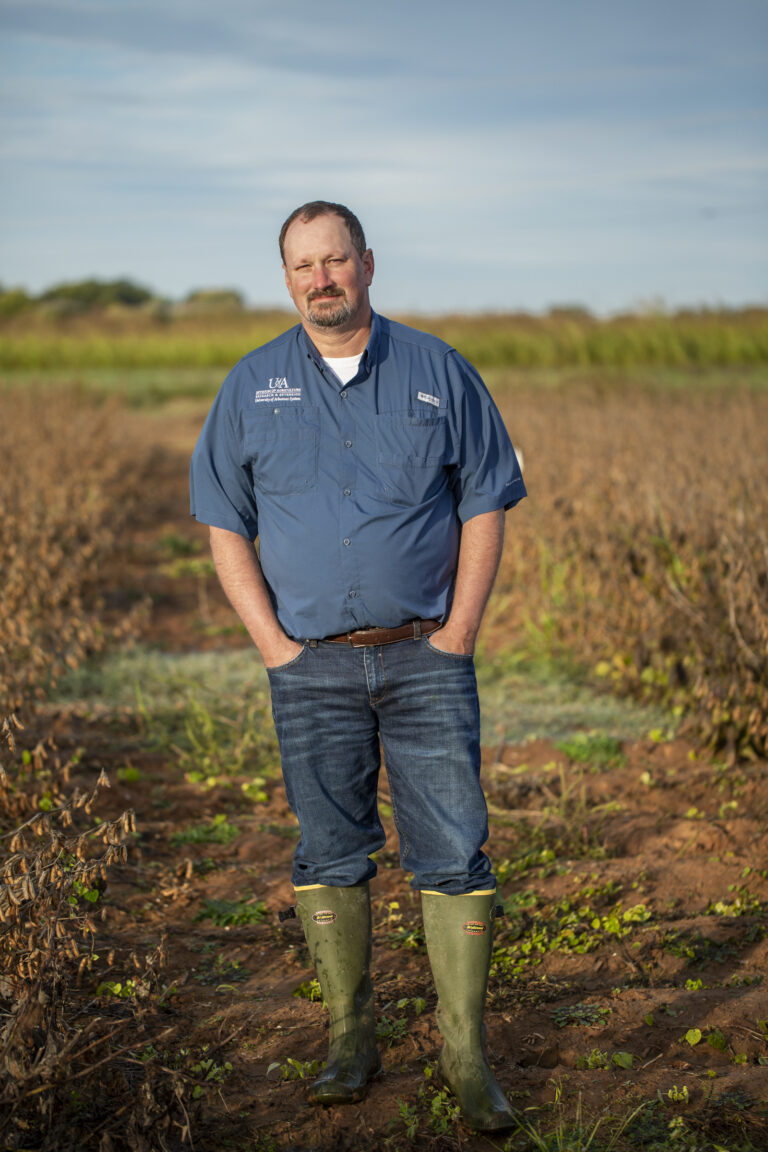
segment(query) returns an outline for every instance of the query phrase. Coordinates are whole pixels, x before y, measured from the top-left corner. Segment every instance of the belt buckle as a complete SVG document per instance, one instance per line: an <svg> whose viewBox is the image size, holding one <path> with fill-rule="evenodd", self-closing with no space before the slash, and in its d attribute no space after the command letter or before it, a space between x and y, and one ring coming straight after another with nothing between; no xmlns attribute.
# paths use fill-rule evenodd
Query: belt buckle
<svg viewBox="0 0 768 1152"><path fill-rule="evenodd" d="M347 640L351 648L359 648L367 646L365 640L361 640L357 642L353 639L354 636L367 631L372 631L376 629L359 629L347 633Z"/></svg>

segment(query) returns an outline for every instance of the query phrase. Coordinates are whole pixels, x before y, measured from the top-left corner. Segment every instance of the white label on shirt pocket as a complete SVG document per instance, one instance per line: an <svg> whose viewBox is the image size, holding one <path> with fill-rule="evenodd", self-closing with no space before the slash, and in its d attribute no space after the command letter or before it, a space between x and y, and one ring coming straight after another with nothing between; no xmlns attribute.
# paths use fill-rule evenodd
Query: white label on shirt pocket
<svg viewBox="0 0 768 1152"><path fill-rule="evenodd" d="M439 408L440 406L440 399L434 396L420 391L417 394L417 399L425 402Z"/></svg>
<svg viewBox="0 0 768 1152"><path fill-rule="evenodd" d="M290 388L282 386L279 390L275 389L263 389L255 391L254 400L255 403L273 403L276 401L300 401L302 397L302 392L300 387Z"/></svg>

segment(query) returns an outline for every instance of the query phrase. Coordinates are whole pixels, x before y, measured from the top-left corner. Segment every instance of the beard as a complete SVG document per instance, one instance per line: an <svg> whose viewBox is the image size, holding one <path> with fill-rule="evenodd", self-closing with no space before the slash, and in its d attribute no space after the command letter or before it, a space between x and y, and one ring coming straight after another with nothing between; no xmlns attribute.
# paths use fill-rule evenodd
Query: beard
<svg viewBox="0 0 768 1152"><path fill-rule="evenodd" d="M353 309L341 293L331 295L319 293L308 302L307 316L311 323L319 327L336 327L344 324L353 316ZM314 301L321 299L328 301L337 300L334 306L325 306L319 309L312 308Z"/></svg>

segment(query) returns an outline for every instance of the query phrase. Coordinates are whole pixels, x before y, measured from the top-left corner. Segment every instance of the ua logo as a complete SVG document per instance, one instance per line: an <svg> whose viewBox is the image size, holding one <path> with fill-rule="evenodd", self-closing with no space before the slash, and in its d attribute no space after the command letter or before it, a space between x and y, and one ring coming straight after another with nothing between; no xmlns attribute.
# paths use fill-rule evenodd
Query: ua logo
<svg viewBox="0 0 768 1152"><path fill-rule="evenodd" d="M287 378L283 377L276 377L272 378L269 378L269 390L283 389L287 389L288 385Z"/></svg>

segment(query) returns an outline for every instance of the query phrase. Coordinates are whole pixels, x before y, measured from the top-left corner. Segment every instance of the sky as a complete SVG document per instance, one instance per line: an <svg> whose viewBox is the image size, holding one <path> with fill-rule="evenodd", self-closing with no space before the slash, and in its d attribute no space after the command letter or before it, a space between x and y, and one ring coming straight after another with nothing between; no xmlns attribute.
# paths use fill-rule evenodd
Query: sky
<svg viewBox="0 0 768 1152"><path fill-rule="evenodd" d="M330 0L0 0L0 283L37 292L59 281L126 276L174 300L200 287L236 287L252 305L288 305L275 238L291 209L313 198L345 202L359 215L377 262L371 301L382 312L502 311L579 304L603 315L629 308L768 304L768 3L763 0L391 0L384 4Z"/></svg>

